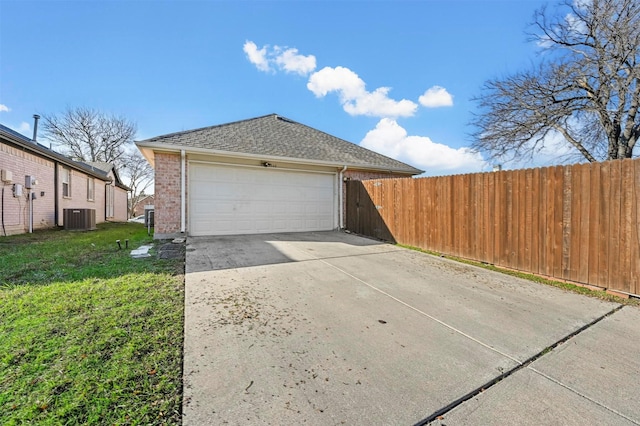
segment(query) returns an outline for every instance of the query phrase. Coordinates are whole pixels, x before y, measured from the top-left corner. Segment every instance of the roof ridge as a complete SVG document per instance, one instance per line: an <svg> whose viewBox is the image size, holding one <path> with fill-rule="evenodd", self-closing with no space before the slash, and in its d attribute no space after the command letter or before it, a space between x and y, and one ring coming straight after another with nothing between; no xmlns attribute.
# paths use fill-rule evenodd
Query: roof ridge
<svg viewBox="0 0 640 426"><path fill-rule="evenodd" d="M199 127L199 128L170 133L134 142L140 142L160 140L166 138L183 135L200 131L213 129L241 123L273 116L279 117L279 115L275 113L265 115L246 119L238 120L226 123L218 124L210 126Z"/></svg>

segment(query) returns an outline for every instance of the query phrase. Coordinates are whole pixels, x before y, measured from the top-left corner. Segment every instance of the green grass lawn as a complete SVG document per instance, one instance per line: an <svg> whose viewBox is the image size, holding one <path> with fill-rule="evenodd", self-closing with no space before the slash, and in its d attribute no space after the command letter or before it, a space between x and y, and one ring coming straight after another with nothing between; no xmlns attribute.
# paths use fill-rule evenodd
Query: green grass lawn
<svg viewBox="0 0 640 426"><path fill-rule="evenodd" d="M131 249L152 241L142 224L126 224L101 224L95 232L73 232L58 230L39 231L27 235L0 237L0 425L34 424L69 425L82 424L181 424L184 260L160 260L156 258L132 259L123 242L127 238ZM114 243L118 239L122 241L122 251Z"/></svg>

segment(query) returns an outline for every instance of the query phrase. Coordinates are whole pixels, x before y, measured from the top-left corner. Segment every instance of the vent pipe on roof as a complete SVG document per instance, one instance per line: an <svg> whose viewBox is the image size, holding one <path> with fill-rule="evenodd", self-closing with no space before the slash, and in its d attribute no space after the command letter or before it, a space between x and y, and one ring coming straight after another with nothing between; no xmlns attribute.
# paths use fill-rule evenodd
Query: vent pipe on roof
<svg viewBox="0 0 640 426"><path fill-rule="evenodd" d="M33 115L34 121L34 125L32 142L37 143L37 135L38 121L40 118L40 116L36 114Z"/></svg>

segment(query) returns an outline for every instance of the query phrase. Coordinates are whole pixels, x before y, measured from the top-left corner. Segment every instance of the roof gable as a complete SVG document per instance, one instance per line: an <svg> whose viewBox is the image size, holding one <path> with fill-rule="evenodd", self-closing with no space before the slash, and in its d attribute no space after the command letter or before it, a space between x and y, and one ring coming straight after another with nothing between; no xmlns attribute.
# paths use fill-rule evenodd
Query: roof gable
<svg viewBox="0 0 640 426"><path fill-rule="evenodd" d="M110 178L111 178L110 174L112 174L116 185L117 186L128 191L131 191L131 189L123 183L120 177L114 164L106 162L100 161L90 162L84 163L85 164L106 174Z"/></svg>
<svg viewBox="0 0 640 426"><path fill-rule="evenodd" d="M138 147L157 147L168 146L205 149L217 152L235 153L276 158L286 158L335 164L402 172L409 174L419 174L423 171L355 144L278 115L271 114L265 116L203 128L164 135L137 142Z"/></svg>

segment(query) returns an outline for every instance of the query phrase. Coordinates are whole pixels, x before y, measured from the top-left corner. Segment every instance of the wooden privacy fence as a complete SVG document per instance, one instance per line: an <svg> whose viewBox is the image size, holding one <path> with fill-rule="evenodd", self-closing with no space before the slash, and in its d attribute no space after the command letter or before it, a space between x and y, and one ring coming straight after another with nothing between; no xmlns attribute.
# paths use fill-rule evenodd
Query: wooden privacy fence
<svg viewBox="0 0 640 426"><path fill-rule="evenodd" d="M348 229L354 232L390 241L526 272L636 295L640 295L640 224L638 214L640 206L640 159L521 170L412 179L405 178L347 182L346 216Z"/></svg>

